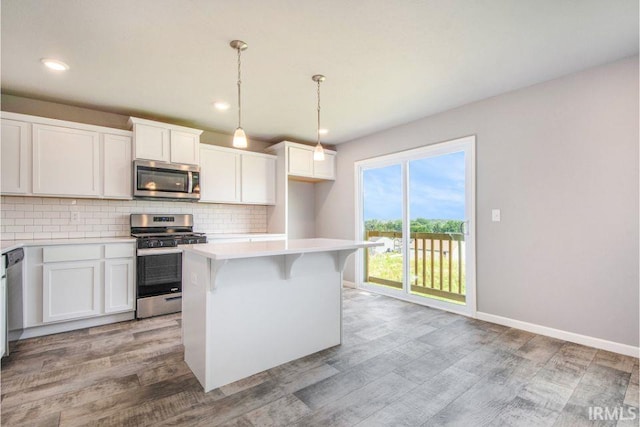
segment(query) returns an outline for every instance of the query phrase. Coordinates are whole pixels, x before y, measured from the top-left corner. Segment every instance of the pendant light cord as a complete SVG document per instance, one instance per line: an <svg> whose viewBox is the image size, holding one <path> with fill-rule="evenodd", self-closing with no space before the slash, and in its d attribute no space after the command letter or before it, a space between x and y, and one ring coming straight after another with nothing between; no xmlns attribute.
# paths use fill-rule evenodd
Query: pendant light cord
<svg viewBox="0 0 640 427"><path fill-rule="evenodd" d="M239 48L237 49L238 55L238 75L237 82L238 102L238 128L241 128L241 49Z"/></svg>
<svg viewBox="0 0 640 427"><path fill-rule="evenodd" d="M318 80L317 83L317 144L320 144L320 80Z"/></svg>

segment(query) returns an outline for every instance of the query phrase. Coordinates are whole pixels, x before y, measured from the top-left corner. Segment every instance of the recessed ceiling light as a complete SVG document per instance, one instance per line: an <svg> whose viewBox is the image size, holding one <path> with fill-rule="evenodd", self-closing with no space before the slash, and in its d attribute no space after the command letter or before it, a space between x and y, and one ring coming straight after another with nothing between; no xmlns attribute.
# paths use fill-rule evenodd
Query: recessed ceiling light
<svg viewBox="0 0 640 427"><path fill-rule="evenodd" d="M52 70L59 71L65 71L69 69L69 66L65 63L61 61L53 59L44 58L40 60L46 67Z"/></svg>
<svg viewBox="0 0 640 427"><path fill-rule="evenodd" d="M214 108L221 111L225 111L229 109L230 108L230 104L228 102L222 101L217 101L213 103Z"/></svg>
<svg viewBox="0 0 640 427"><path fill-rule="evenodd" d="M320 135L324 135L328 134L329 130L324 128L322 128L318 130L318 132Z"/></svg>

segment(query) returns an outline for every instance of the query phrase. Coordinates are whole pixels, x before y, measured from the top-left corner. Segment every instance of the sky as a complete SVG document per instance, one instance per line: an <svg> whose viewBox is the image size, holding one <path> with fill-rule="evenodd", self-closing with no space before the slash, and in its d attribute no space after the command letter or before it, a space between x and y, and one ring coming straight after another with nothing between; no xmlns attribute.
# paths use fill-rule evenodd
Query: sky
<svg viewBox="0 0 640 427"><path fill-rule="evenodd" d="M409 161L409 180L410 218L445 219L465 220L464 189L465 171L464 152L458 152L439 156ZM402 218L402 187L401 166L400 164L381 168L364 170L364 219L396 220Z"/></svg>

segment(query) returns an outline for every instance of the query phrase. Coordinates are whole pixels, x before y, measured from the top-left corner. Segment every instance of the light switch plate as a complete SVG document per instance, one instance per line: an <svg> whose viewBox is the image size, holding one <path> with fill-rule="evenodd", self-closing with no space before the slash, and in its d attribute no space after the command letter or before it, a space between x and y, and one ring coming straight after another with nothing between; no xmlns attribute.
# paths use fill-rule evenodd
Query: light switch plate
<svg viewBox="0 0 640 427"><path fill-rule="evenodd" d="M501 220L501 214L500 209L492 209L492 221L495 222L500 222Z"/></svg>

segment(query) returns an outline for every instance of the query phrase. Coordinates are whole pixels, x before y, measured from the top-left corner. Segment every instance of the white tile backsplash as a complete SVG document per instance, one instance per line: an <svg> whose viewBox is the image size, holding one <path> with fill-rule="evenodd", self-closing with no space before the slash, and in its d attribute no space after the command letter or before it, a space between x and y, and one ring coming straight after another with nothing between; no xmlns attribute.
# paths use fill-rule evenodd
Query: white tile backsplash
<svg viewBox="0 0 640 427"><path fill-rule="evenodd" d="M133 213L159 213L166 214L189 213L194 215L194 231L221 233L265 233L267 229L267 206L231 205L179 202L135 200L130 201L114 200L8 196L1 196L0 201L0 236L2 240L99 237L117 237L129 235L129 215ZM78 220L72 220L72 212L78 212Z"/></svg>

